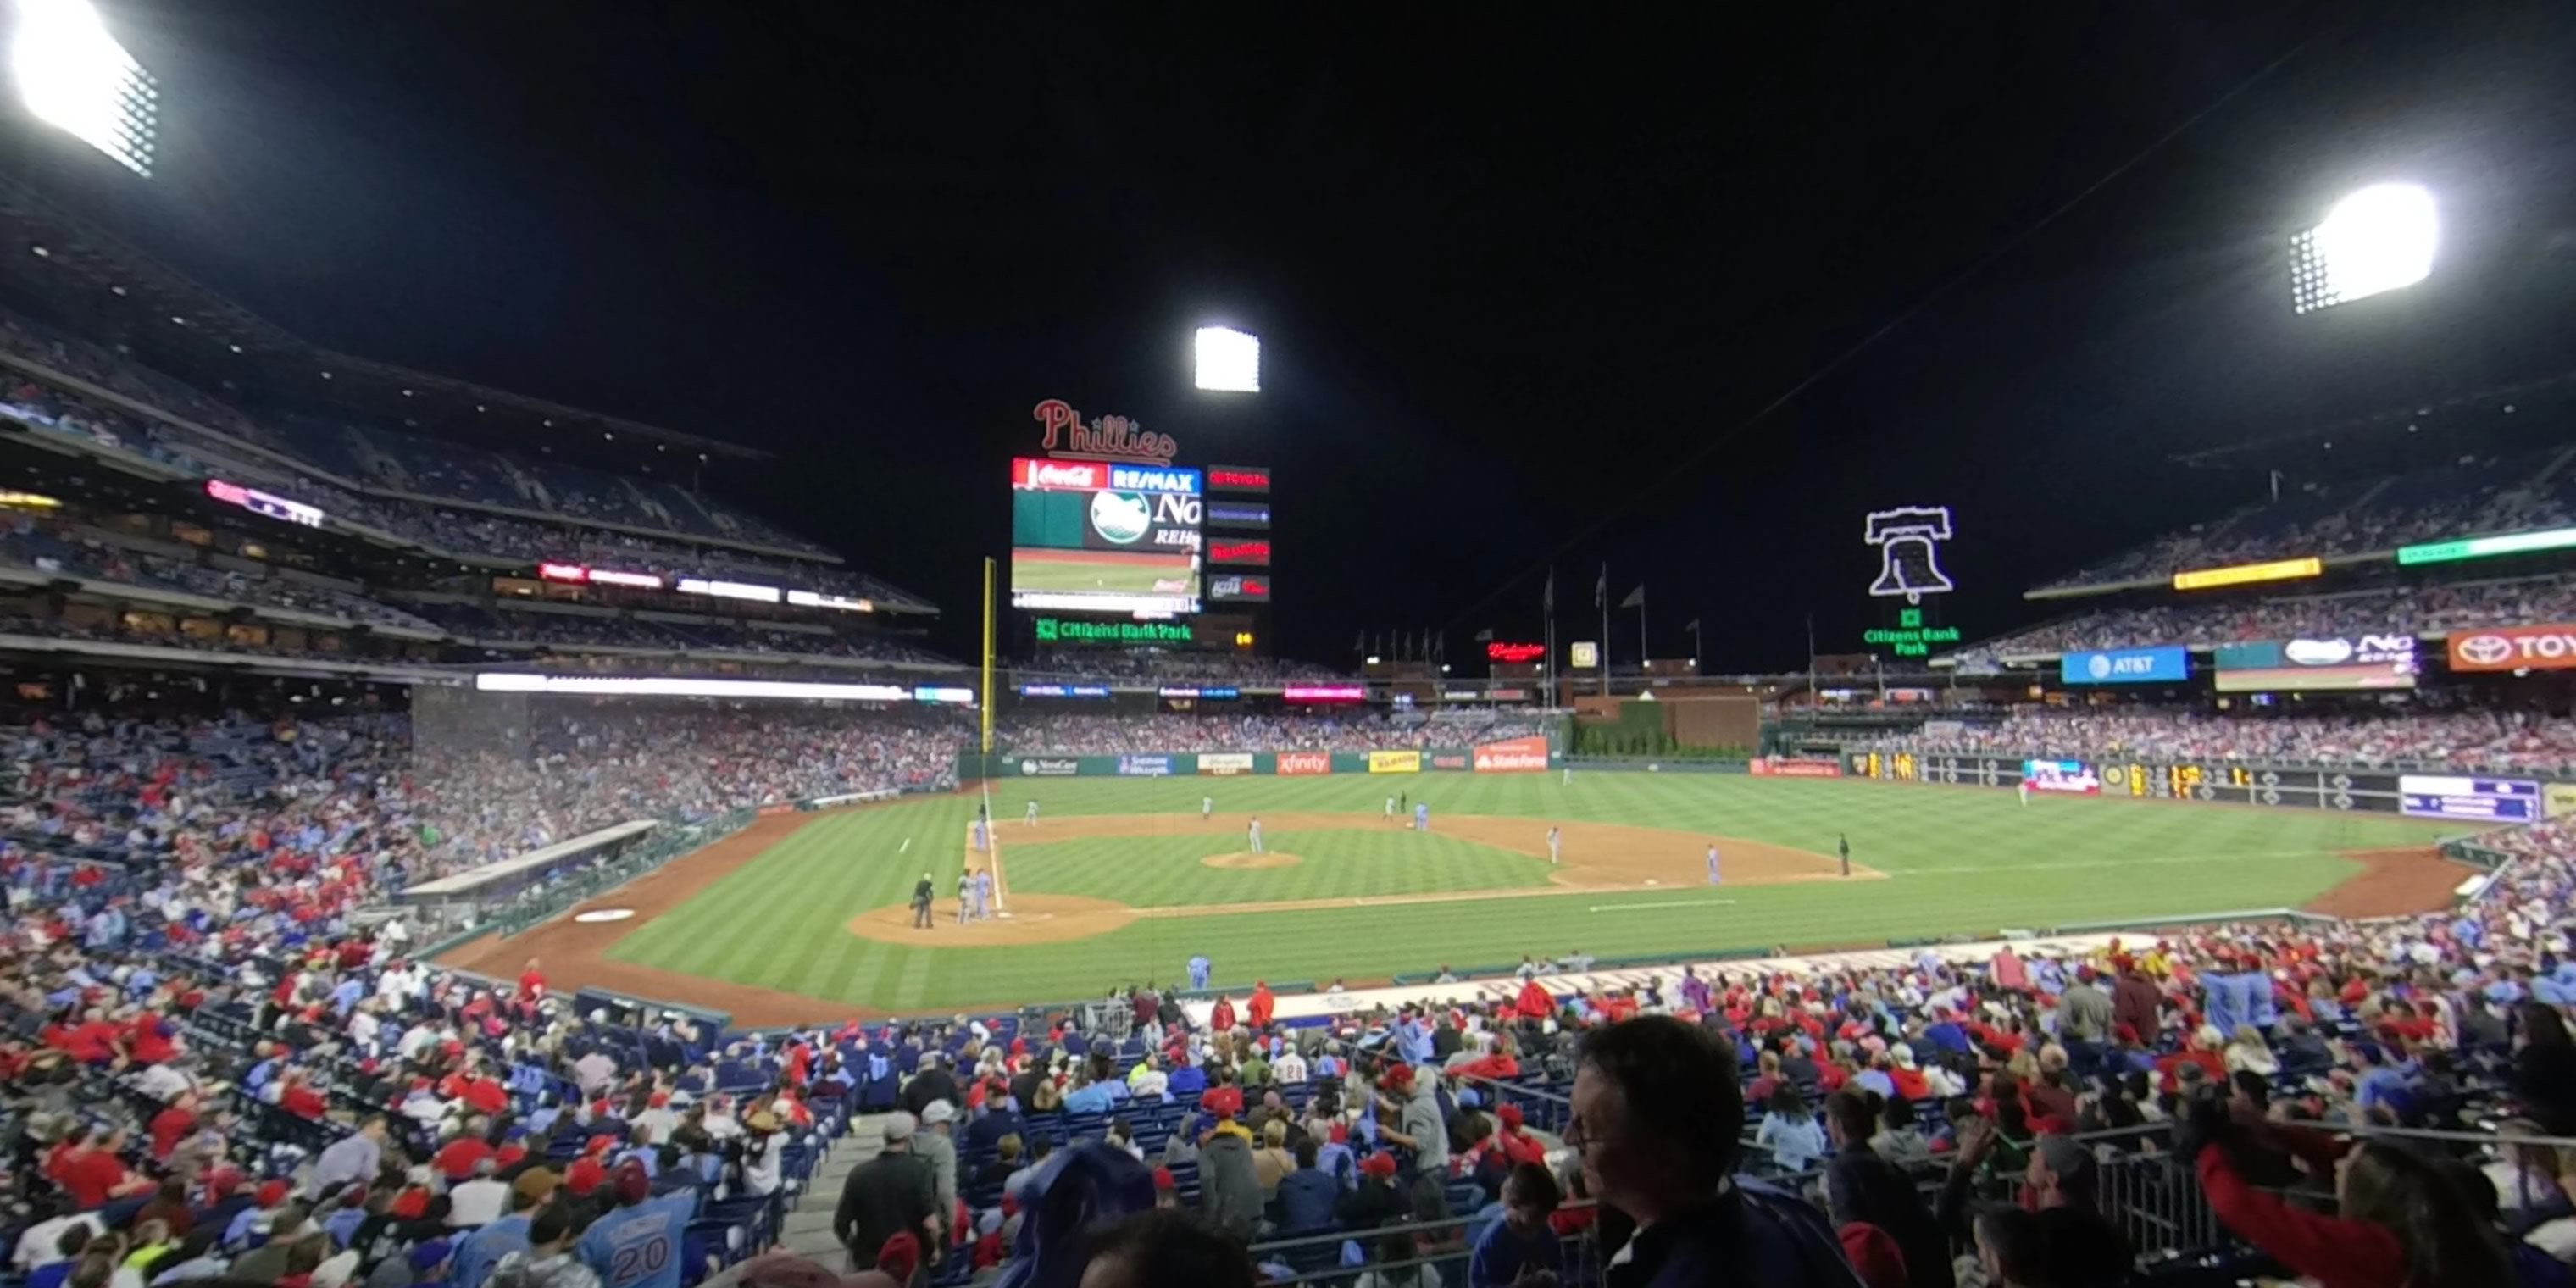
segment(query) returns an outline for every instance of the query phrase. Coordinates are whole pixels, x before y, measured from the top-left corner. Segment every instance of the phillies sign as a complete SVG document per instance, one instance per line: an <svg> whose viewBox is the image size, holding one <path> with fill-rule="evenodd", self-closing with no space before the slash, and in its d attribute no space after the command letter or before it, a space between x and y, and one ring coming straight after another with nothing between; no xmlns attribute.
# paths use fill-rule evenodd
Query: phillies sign
<svg viewBox="0 0 2576 1288"><path fill-rule="evenodd" d="M1043 450L1152 460L1166 463L1176 455L1177 446L1172 436L1144 431L1139 423L1125 416L1102 416L1086 424L1077 410L1063 400L1049 399L1038 403L1031 414L1043 427Z"/></svg>
<svg viewBox="0 0 2576 1288"><path fill-rule="evenodd" d="M2466 672L2576 669L2576 624L2499 627L2451 632L2447 639L2449 667L2454 671Z"/></svg>

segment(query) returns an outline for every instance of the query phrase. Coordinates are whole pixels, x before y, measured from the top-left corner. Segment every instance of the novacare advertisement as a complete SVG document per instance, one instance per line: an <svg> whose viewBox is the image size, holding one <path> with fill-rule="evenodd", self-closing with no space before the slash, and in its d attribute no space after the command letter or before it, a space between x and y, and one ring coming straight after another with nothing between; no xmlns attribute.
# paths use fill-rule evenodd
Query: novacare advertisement
<svg viewBox="0 0 2576 1288"><path fill-rule="evenodd" d="M1419 751L1373 751L1368 754L1368 773L1376 774L1418 773L1421 767L1421 757Z"/></svg>
<svg viewBox="0 0 2576 1288"><path fill-rule="evenodd" d="M1065 777L1075 776L1081 770L1079 761L1072 758L1025 758L1019 762L1019 772L1024 776Z"/></svg>
<svg viewBox="0 0 2576 1288"><path fill-rule="evenodd" d="M1479 773L1544 772L1549 768L1549 754L1546 737L1531 736L1477 746L1473 752L1473 769Z"/></svg>
<svg viewBox="0 0 2576 1288"><path fill-rule="evenodd" d="M1282 776L1324 775L1331 773L1331 755L1327 752L1280 752L1275 755L1275 774Z"/></svg>
<svg viewBox="0 0 2576 1288"><path fill-rule="evenodd" d="M1197 772L1202 775L1229 776L1252 774L1255 767L1255 756L1251 753L1200 753L1197 757Z"/></svg>

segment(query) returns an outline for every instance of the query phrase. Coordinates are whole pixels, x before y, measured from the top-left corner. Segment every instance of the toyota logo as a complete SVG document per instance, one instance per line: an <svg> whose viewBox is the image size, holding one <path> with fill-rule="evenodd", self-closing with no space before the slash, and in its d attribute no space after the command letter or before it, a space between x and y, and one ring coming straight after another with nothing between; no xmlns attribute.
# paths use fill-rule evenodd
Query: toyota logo
<svg viewBox="0 0 2576 1288"><path fill-rule="evenodd" d="M2505 662L2513 653L2513 644L2507 637L2490 634L2480 634L2457 642L2455 647L2460 657L2475 665L2490 666Z"/></svg>

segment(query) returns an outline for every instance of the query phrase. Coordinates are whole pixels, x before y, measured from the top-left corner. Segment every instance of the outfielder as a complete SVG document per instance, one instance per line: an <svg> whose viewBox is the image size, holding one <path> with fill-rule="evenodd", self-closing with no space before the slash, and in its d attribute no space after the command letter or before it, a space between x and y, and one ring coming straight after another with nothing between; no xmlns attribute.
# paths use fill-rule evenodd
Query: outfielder
<svg viewBox="0 0 2576 1288"><path fill-rule="evenodd" d="M1720 854L1718 848L1712 843L1707 847L1705 861L1706 883L1713 888L1722 885Z"/></svg>
<svg viewBox="0 0 2576 1288"><path fill-rule="evenodd" d="M1573 768L1568 764L1562 771L1562 785L1570 788L1573 776Z"/></svg>
<svg viewBox="0 0 2576 1288"><path fill-rule="evenodd" d="M2030 784L2026 778L2017 782L2016 787L2020 805L2026 807L2030 798Z"/></svg>
<svg viewBox="0 0 2576 1288"><path fill-rule="evenodd" d="M1037 823L1039 814L1039 803L1031 799L1027 804L1024 814L1024 826L1033 826Z"/></svg>
<svg viewBox="0 0 2576 1288"><path fill-rule="evenodd" d="M1263 843L1261 820L1256 816L1250 819L1248 829L1248 847L1250 854L1266 854Z"/></svg>
<svg viewBox="0 0 2576 1288"><path fill-rule="evenodd" d="M1850 848L1846 834L1838 834L1838 850L1840 862L1841 876L1847 878L1851 875Z"/></svg>
<svg viewBox="0 0 2576 1288"><path fill-rule="evenodd" d="M1545 834L1552 867L1561 863L1561 831L1559 827L1552 825Z"/></svg>

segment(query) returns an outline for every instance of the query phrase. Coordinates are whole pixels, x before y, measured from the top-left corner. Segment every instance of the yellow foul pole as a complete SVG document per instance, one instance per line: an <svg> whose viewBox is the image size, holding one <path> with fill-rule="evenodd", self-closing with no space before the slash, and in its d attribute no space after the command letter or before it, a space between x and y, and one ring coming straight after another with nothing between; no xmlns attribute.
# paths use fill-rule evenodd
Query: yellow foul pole
<svg viewBox="0 0 2576 1288"><path fill-rule="evenodd" d="M980 718L980 755L987 758L992 754L994 701L993 672L995 644L995 608L994 587L996 564L991 556L983 560L983 601Z"/></svg>

